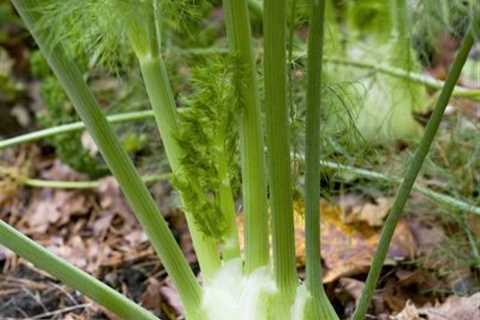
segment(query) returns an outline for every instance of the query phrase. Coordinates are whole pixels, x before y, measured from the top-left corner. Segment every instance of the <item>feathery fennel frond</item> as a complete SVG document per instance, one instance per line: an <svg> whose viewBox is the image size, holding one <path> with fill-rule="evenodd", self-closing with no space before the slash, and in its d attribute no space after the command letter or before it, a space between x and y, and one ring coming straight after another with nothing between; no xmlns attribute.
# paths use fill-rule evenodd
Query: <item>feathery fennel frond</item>
<svg viewBox="0 0 480 320"><path fill-rule="evenodd" d="M35 10L41 13L42 17L38 23L37 28L48 30L50 46L52 46L66 39L72 46L86 51L94 62L117 70L118 65L122 65L132 61L132 49L137 56L143 56L152 53L152 39L159 39L158 35L160 31L156 26L168 22L169 27L182 25L179 22L185 19L198 17L198 4L206 1L188 0L84 0L80 1L72 0L41 0ZM163 22L152 21L159 18ZM158 15L153 14L158 10Z"/></svg>
<svg viewBox="0 0 480 320"><path fill-rule="evenodd" d="M87 0L83 1L67 0L44 0L34 9L41 13L41 18L37 24L37 28L41 30L48 30L48 40L51 48L60 42L67 43L78 50L83 50L98 63L110 67L126 61L130 55L125 21L135 21L145 8L145 3L131 0Z"/></svg>
<svg viewBox="0 0 480 320"><path fill-rule="evenodd" d="M186 99L187 108L179 116L179 130L178 141L182 148L187 151L185 156L181 160L181 168L174 178L175 185L182 195L188 211L201 215L196 220L203 232L208 236L223 240L228 231L229 225L226 210L234 211L231 187L231 181L236 179L237 173L236 159L237 143L237 125L236 114L238 114L239 102L235 94L233 70L237 65L233 57L215 58L205 66L194 69L193 76L194 93ZM231 197L230 208L222 207L222 196ZM202 192L201 194L191 190L192 181L197 182ZM226 195L221 193L222 188L229 190Z"/></svg>

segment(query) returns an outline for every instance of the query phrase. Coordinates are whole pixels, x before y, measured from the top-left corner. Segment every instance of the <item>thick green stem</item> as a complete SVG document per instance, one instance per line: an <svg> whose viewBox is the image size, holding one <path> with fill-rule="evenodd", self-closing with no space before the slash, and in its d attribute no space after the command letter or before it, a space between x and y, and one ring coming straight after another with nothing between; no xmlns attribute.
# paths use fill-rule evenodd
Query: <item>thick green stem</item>
<svg viewBox="0 0 480 320"><path fill-rule="evenodd" d="M56 256L12 227L0 220L0 243L10 249L30 262L40 269L44 270L70 287L79 291L123 319L158 320L153 314L146 310L108 286L62 259Z"/></svg>
<svg viewBox="0 0 480 320"><path fill-rule="evenodd" d="M269 183L270 199L272 214L272 237L274 270L276 282L281 294L285 298L286 305L293 296L298 283L295 261L294 231L293 220L292 189L290 161L288 112L287 95L286 34L287 0L265 0L264 5L264 46L265 108L267 135Z"/></svg>
<svg viewBox="0 0 480 320"><path fill-rule="evenodd" d="M396 226L402 214L406 202L414 184L417 176L429 151L434 138L437 132L445 110L471 49L474 43L474 37L472 32L468 32L450 70L444 86L438 99L434 110L428 123L423 137L417 149L400 187L393 205L385 223L377 250L373 260L363 292L353 317L354 320L363 320L365 316L375 288Z"/></svg>
<svg viewBox="0 0 480 320"><path fill-rule="evenodd" d="M178 123L176 105L164 61L160 54L161 26L162 20L159 6L154 0L151 4L151 13L146 16L146 38L138 35L139 30L134 23L126 24L130 43L139 61L142 74L149 98L170 165L174 174L179 176L182 169L182 160L185 156L185 152L178 142ZM196 254L199 263L203 274L206 279L210 278L220 266L220 257L218 253L216 240L206 236L201 231L193 211L183 205ZM206 196L194 182L191 190L201 196Z"/></svg>
<svg viewBox="0 0 480 320"><path fill-rule="evenodd" d="M223 0L227 33L230 46L230 51L234 53L238 59L241 70L239 70L236 84L238 93L241 99L243 109L240 118L240 140L243 202L245 215L245 272L249 273L268 264L269 258L267 196L265 176L265 167L263 133L261 125L261 116L255 65L247 3L247 0Z"/></svg>
<svg viewBox="0 0 480 320"><path fill-rule="evenodd" d="M313 319L339 319L325 293L322 281L322 268L321 263L319 202L320 194L320 120L321 106L322 62L324 36L325 0L311 0L311 13L309 26L307 72L306 128L306 145L305 160L306 164L305 175L305 223L306 245L306 285L312 297L309 312Z"/></svg>
<svg viewBox="0 0 480 320"><path fill-rule="evenodd" d="M129 203L172 279L179 293L187 313L191 319L199 319L199 313L201 302L201 289L181 250L169 229L154 200L138 174L133 164L110 126L78 69L67 57L61 44L53 46L49 45L46 35L36 27L35 9L40 3L36 0L11 0L15 7L35 39L46 59L62 85L95 142L99 148L107 164L119 183Z"/></svg>
<svg viewBox="0 0 480 320"><path fill-rule="evenodd" d="M178 120L175 102L169 81L165 65L161 56L153 57L148 55L140 59L140 66L149 98L151 102L155 117L170 165L173 173L176 174L180 173L182 169L181 159L185 156L185 152L180 146L177 139L178 130L177 125ZM220 261L216 241L203 234L199 226L193 213L185 207L185 212L189 228L197 257L203 274L206 279L210 278L220 266ZM198 187L192 186L193 192L203 193Z"/></svg>

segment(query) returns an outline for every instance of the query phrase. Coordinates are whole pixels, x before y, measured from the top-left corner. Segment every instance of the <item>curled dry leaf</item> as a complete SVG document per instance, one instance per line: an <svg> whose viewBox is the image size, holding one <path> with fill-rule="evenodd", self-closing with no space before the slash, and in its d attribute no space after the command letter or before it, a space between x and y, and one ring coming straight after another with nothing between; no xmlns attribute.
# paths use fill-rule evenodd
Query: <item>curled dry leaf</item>
<svg viewBox="0 0 480 320"><path fill-rule="evenodd" d="M34 197L35 201L32 201L25 217L26 224L28 225L28 233L31 234L36 233L41 234L46 232L50 225L60 226L68 223L73 215L86 215L91 209L91 204L86 194L78 191L69 191L46 189L36 190Z"/></svg>
<svg viewBox="0 0 480 320"><path fill-rule="evenodd" d="M464 320L469 320L480 319L480 293L478 293L469 297L450 296L443 304L438 304L434 306L430 306L419 308L409 302L401 312L392 318L392 320L443 320L447 319Z"/></svg>
<svg viewBox="0 0 480 320"><path fill-rule="evenodd" d="M342 219L345 223L364 222L373 227L382 226L385 218L387 216L392 204L392 199L383 197L377 199L373 202L369 201L360 195L352 194L348 194L340 197L337 201L342 213Z"/></svg>
<svg viewBox="0 0 480 320"><path fill-rule="evenodd" d="M177 318L184 313L178 294L168 279L165 281L160 281L153 277L150 277L147 282L147 287L140 299L142 305L148 309L153 311L157 314L162 314L167 315L168 320Z"/></svg>
<svg viewBox="0 0 480 320"><path fill-rule="evenodd" d="M380 229L372 227L364 223L350 224L345 224L341 219L341 213L339 208L321 201L321 244L322 256L326 269L324 276L324 282L330 282L335 280L342 276L348 276L366 272L370 266L374 254L380 238ZM396 261L414 257L416 253L416 243L408 224L402 220L397 227L389 250L387 263L393 263ZM304 239L303 230L296 230L300 237L299 241Z"/></svg>
<svg viewBox="0 0 480 320"><path fill-rule="evenodd" d="M340 278L340 279L336 288L335 289L335 296L344 308L344 314L349 315L353 314L355 307L364 287L364 282L356 279L344 277L346 278Z"/></svg>
<svg viewBox="0 0 480 320"><path fill-rule="evenodd" d="M17 265L18 259L16 255L11 251L4 247L0 245L0 266L3 265L3 268L0 268L0 273L4 272L6 273L7 272L15 269Z"/></svg>
<svg viewBox="0 0 480 320"><path fill-rule="evenodd" d="M137 222L135 218L121 191L118 183L114 177L108 177L101 179L97 191L100 197L100 205L104 214L106 213L117 214L121 216L130 225L137 225Z"/></svg>

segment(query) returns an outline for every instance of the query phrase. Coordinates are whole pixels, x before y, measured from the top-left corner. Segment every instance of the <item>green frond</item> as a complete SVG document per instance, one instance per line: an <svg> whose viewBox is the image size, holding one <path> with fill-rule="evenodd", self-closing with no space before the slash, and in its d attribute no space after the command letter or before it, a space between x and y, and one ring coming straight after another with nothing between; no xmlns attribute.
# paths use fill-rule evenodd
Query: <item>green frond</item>
<svg viewBox="0 0 480 320"><path fill-rule="evenodd" d="M198 67L193 70L193 94L185 99L186 109L179 116L179 129L178 142L187 154L181 161L181 170L174 180L176 187L183 196L188 210L199 214L198 223L206 235L221 239L225 236L228 228L227 218L221 207L220 190L225 183L231 190L231 181L237 176L236 169L237 131L236 114L238 114L239 102L235 94L233 83L234 79L233 72L234 60L228 57L218 58L213 57L205 66ZM203 196L191 189L192 180L200 186Z"/></svg>
<svg viewBox="0 0 480 320"><path fill-rule="evenodd" d="M191 0L86 0L79 1L72 0L38 0L36 10L42 15L37 27L40 30L45 30L48 34L49 43L52 47L61 41L67 43L74 48L83 50L88 53L92 63L100 64L114 70L123 65L131 63L133 52L139 57L143 57L149 54L156 54L161 26L166 24L170 27L180 26L187 19L199 18L203 11L199 9L210 5L209 1ZM154 43L155 48L152 47L152 38Z"/></svg>

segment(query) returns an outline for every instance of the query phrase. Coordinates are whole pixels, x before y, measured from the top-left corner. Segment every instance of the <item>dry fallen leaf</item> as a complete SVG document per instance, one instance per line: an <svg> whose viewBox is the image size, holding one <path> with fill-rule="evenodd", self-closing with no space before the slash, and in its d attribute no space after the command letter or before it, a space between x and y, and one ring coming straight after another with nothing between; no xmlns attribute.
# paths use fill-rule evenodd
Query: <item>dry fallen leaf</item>
<svg viewBox="0 0 480 320"><path fill-rule="evenodd" d="M443 304L438 304L432 307L428 307L416 308L412 303L408 303L402 312L391 318L394 320L422 320L426 319L431 320L443 320L447 319L462 320L471 320L480 319L480 293L478 293L469 297L450 296Z"/></svg>
<svg viewBox="0 0 480 320"><path fill-rule="evenodd" d="M162 307L162 301L159 296L162 285L160 281L153 277L149 277L147 281L147 286L145 290L140 299L142 306L153 312L157 314L161 313Z"/></svg>
<svg viewBox="0 0 480 320"><path fill-rule="evenodd" d="M339 208L321 201L321 244L322 256L326 269L324 276L324 282L331 282L343 276L349 276L365 272L369 269L374 254L380 238L380 229L371 227L364 223L352 224L345 224L341 219L341 213ZM416 244L413 236L407 223L402 220L398 224L389 249L387 263L414 257L416 252ZM300 238L296 241L303 241L304 237L303 230L299 230Z"/></svg>
<svg viewBox="0 0 480 320"><path fill-rule="evenodd" d="M28 234L37 233L41 234L46 232L50 225L55 225L60 226L69 223L72 215L85 215L92 209L87 195L79 191L70 191L47 189L43 189L39 190L36 190L34 200L31 204L25 216L25 220L28 227Z"/></svg>
<svg viewBox="0 0 480 320"><path fill-rule="evenodd" d="M375 199L375 203L366 200L363 196L354 194L347 194L339 198L337 202L342 211L342 219L345 223L364 222L371 226L376 227L381 226L391 207L392 199L383 197Z"/></svg>
<svg viewBox="0 0 480 320"><path fill-rule="evenodd" d="M168 315L167 319L173 319L177 318L184 313L182 304L179 296L176 290L168 279L162 282L150 276L147 283L147 288L140 299L142 305L148 309L153 311L158 314Z"/></svg>
<svg viewBox="0 0 480 320"><path fill-rule="evenodd" d="M396 315L397 316L392 317L392 320L421 320L419 312L415 305L409 301L408 300L403 311ZM424 317L423 320L425 319Z"/></svg>

